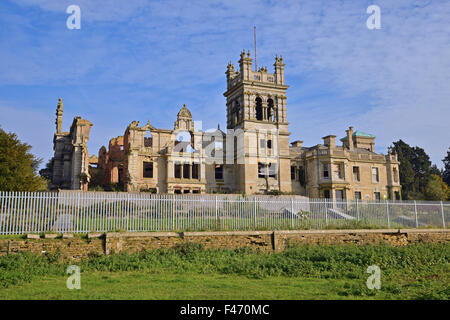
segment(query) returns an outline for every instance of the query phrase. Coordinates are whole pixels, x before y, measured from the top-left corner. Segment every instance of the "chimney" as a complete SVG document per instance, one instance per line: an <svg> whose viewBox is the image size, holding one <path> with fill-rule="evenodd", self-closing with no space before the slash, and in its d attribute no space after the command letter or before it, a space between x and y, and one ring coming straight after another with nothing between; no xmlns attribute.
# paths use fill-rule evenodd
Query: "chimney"
<svg viewBox="0 0 450 320"><path fill-rule="evenodd" d="M347 139L348 149L351 150L355 149L354 148L353 137L353 128L351 125L347 131L346 129Z"/></svg>
<svg viewBox="0 0 450 320"><path fill-rule="evenodd" d="M303 142L303 141L298 140L296 141L295 141L291 143L292 147L301 148L302 148Z"/></svg>
<svg viewBox="0 0 450 320"><path fill-rule="evenodd" d="M334 135L329 135L322 138L324 141L324 145L331 149L335 148L335 140L336 136Z"/></svg>

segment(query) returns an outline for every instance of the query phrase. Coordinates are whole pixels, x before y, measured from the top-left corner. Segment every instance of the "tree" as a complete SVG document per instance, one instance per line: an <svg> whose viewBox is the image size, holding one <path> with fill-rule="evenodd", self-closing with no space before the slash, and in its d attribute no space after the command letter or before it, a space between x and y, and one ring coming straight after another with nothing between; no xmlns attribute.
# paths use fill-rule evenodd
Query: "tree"
<svg viewBox="0 0 450 320"><path fill-rule="evenodd" d="M450 186L450 147L447 152L447 156L442 160L444 164L444 167L442 175L443 181L446 182L447 185Z"/></svg>
<svg viewBox="0 0 450 320"><path fill-rule="evenodd" d="M25 143L21 143L16 134L12 133L7 133L2 129L0 127L0 191L35 191L47 189L45 180L38 176L37 171L38 167L42 160L37 158L32 154L30 152L31 146Z"/></svg>
<svg viewBox="0 0 450 320"><path fill-rule="evenodd" d="M399 169L400 181L402 185L402 190L403 198L408 199L425 199L425 191L430 177L432 173L436 173L436 169L433 169L432 164L429 157L421 147L411 147L403 141L399 140L400 141L394 142L390 149L396 152L400 163Z"/></svg>
<svg viewBox="0 0 450 320"><path fill-rule="evenodd" d="M433 174L437 175L442 178L443 174L443 170L440 170L435 163L431 167L431 169L430 173Z"/></svg>
<svg viewBox="0 0 450 320"><path fill-rule="evenodd" d="M447 200L449 197L449 189L446 183L444 182L440 176L433 174L430 177L427 185L425 191L426 200L442 200L440 201Z"/></svg>
<svg viewBox="0 0 450 320"><path fill-rule="evenodd" d="M39 175L49 181L53 180L52 179L53 165L53 159L50 159L47 163L45 168L44 168L39 171Z"/></svg>

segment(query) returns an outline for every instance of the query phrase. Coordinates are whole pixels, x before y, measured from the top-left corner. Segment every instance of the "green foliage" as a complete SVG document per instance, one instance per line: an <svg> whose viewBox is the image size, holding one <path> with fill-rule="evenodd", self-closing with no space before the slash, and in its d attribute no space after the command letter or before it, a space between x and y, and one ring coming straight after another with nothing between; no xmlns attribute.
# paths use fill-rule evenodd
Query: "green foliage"
<svg viewBox="0 0 450 320"><path fill-rule="evenodd" d="M113 183L109 185L106 185L103 187L105 191L120 192L124 192L125 190L124 184L122 183Z"/></svg>
<svg viewBox="0 0 450 320"><path fill-rule="evenodd" d="M55 255L47 256L40 256L26 252L25 253L15 254L4 256L0 258L0 288L18 284L25 282L29 282L37 277L52 274L64 275L65 266L59 263L59 259L55 259Z"/></svg>
<svg viewBox="0 0 450 320"><path fill-rule="evenodd" d="M52 177L53 167L53 159L51 159L46 163L46 167L45 168L40 170L39 172L40 176L49 181L51 181Z"/></svg>
<svg viewBox="0 0 450 320"><path fill-rule="evenodd" d="M444 181L449 187L450 185L450 147L447 152L447 153L446 157L442 160L444 164L444 168L443 170L442 177Z"/></svg>
<svg viewBox="0 0 450 320"><path fill-rule="evenodd" d="M396 152L400 163L399 169L400 181L402 188L402 194L404 199L411 200L415 199L417 200L421 200L425 198L425 191L431 174L437 170L432 168L432 164L429 157L421 147L411 147L403 141L399 140L400 141L394 142L390 149Z"/></svg>
<svg viewBox="0 0 450 320"><path fill-rule="evenodd" d="M30 153L31 146L25 143L22 143L14 133L7 133L2 129L0 127L0 190L5 191L38 191L47 189L47 182L39 176L36 172L41 161L41 159L37 159L34 155Z"/></svg>
<svg viewBox="0 0 450 320"><path fill-rule="evenodd" d="M103 184L104 174L104 170L100 168L90 167L89 168L90 180L88 185L88 189L91 191L104 191Z"/></svg>
<svg viewBox="0 0 450 320"><path fill-rule="evenodd" d="M107 256L103 255L91 257L78 264L83 272L100 271L117 272L139 270L154 272L172 272L181 273L185 272L230 274L246 276L252 278L263 278L271 276L280 276L291 277L310 276L324 278L347 279L366 279L366 267L375 264L380 267L385 275L391 276L396 275L422 277L439 272L447 272L450 255L450 248L445 244L424 244L410 245L406 247L394 247L386 245L346 246L342 245L314 246L298 246L289 248L283 252L271 254L263 253L250 248L232 249L205 249L203 245L195 243L187 243L170 249L160 249L133 254L121 253ZM59 255L38 256L27 253L22 253L0 257L0 286L6 286L24 281L29 281L35 276L47 274L60 274L64 272L66 264L62 263Z"/></svg>
<svg viewBox="0 0 450 320"><path fill-rule="evenodd" d="M113 281L118 281L117 290L129 293L142 290L142 282L153 278L164 286L158 290L169 290L168 295L173 298L172 291L186 283L192 287L186 294L196 292L191 283L200 284L203 279L214 277L214 281L208 285L217 288L225 288L233 283L242 281L250 285L256 283L249 280L267 281L274 284L283 283L297 293L299 284L311 291L311 296L315 296L323 283L323 297L327 298L327 291L333 290L338 297L379 297L380 292L387 298L448 299L450 295L448 287L450 248L447 244L416 244L403 247L394 247L386 245L366 245L362 246L340 245L319 246L315 245L295 246L279 253L264 253L250 248L230 249L206 249L203 245L189 242L170 249L160 249L132 254L124 253L109 255L94 255L76 264L81 268L83 285L91 285L92 276L97 275L103 280L97 284L103 287L102 295L98 293L92 297L108 296L107 292L113 287ZM28 253L19 253L0 257L0 289L35 280L59 277L61 291L68 292L64 285L66 267L73 262L62 262L60 253L40 256ZM369 265L378 265L381 270L382 287L380 291L368 290L365 284L368 276L366 272ZM170 289L165 279L176 284L176 288ZM266 293L273 293L274 287L269 287ZM54 285L47 294L51 296Z"/></svg>
<svg viewBox="0 0 450 320"><path fill-rule="evenodd" d="M443 201L449 199L450 197L450 190L446 183L444 182L440 176L432 174L429 179L425 192L426 199L429 200L439 200Z"/></svg>

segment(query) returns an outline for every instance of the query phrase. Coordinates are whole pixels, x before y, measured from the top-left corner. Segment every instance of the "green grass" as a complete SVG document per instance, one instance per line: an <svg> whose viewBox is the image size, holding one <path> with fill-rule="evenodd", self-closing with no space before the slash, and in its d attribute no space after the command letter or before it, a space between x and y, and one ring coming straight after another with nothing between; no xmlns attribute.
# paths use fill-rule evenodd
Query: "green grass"
<svg viewBox="0 0 450 320"><path fill-rule="evenodd" d="M403 247L375 246L306 246L291 248L281 253L268 254L246 249L229 250L205 249L200 245L191 243L172 249L161 249L135 254L124 253L107 256L94 256L77 264L81 269L81 290L68 290L65 284L67 277L65 272L68 262L61 261L61 256L57 254L40 256L25 253L0 257L0 299L7 299L449 299L449 264L450 248L444 244L420 244ZM375 264L381 268L381 290L370 290L366 288L367 267Z"/></svg>

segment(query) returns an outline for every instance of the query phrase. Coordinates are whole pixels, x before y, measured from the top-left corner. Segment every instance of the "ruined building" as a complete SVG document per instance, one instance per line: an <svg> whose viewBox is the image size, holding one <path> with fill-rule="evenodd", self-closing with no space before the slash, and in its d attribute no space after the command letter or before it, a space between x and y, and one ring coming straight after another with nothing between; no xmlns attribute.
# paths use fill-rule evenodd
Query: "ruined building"
<svg viewBox="0 0 450 320"><path fill-rule="evenodd" d="M53 189L67 189L87 191L90 176L89 173L89 156L86 144L89 139L89 135L92 123L79 117L75 117L70 128L70 132L62 132L63 102L60 97L57 107L56 116L56 131L54 135L53 142L54 155L51 161L52 170L50 188Z"/></svg>
<svg viewBox="0 0 450 320"><path fill-rule="evenodd" d="M305 148L300 140L289 143L289 127L286 97L287 86L284 79L285 67L282 57L275 57L274 72L270 74L265 66L252 71L253 62L249 52L243 51L240 56L238 71L230 61L226 70L227 91L223 94L226 98L227 124L226 132L221 130L205 131L193 121L191 112L185 105L179 110L173 129L158 129L149 122L141 126L137 120L130 123L122 136L111 139L108 146L100 149L97 158L90 158L103 173L103 185L120 184L128 191L142 191L162 193L192 193L237 192L249 194L273 192L292 193L316 198L355 199L373 200L382 199L400 199L399 163L395 154L384 155L375 153L375 136L348 128L340 146L336 144L336 136L330 135L323 138L323 144Z"/></svg>

